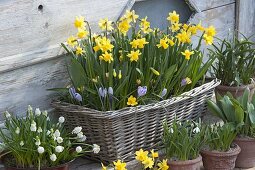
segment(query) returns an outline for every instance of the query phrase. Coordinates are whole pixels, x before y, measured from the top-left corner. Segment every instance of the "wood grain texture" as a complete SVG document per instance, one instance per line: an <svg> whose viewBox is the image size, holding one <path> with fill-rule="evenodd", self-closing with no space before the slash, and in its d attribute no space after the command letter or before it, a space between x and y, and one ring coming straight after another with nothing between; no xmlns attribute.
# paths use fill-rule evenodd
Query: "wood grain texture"
<svg viewBox="0 0 255 170"><path fill-rule="evenodd" d="M237 29L247 37L254 35L251 40L255 41L255 4L255 0L237 0ZM241 39L241 36L240 37Z"/></svg>
<svg viewBox="0 0 255 170"><path fill-rule="evenodd" d="M234 1L236 0L189 0L190 2L196 6L197 6L200 11L204 11L210 9L215 8L226 5L232 3L236 2Z"/></svg>
<svg viewBox="0 0 255 170"><path fill-rule="evenodd" d="M107 17L111 20L116 20L119 16L127 4L128 0L110 0L106 1L98 0L60 0L56 1L48 0L21 0L5 1L0 1L0 52L0 73L4 72L36 63L41 60L43 61L56 56L62 53L59 44L64 41L70 34L75 34L76 30L72 24L76 15L81 15L86 16L86 20L90 22L93 29L97 32L97 24L100 18ZM43 8L40 11L37 7L41 4Z"/></svg>

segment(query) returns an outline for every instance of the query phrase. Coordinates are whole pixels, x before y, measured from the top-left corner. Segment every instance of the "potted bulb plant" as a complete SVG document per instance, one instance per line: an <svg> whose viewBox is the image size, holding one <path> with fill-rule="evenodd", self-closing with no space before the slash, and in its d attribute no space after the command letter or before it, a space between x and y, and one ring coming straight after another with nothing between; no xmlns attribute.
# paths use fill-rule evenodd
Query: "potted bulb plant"
<svg viewBox="0 0 255 170"><path fill-rule="evenodd" d="M240 41L237 37L235 33L232 39L226 39L218 41L218 45L213 44L214 48L210 50L209 57L216 57L215 63L212 66L212 75L217 78L221 80L221 84L214 90L222 95L226 94L226 92L230 92L235 97L241 96L247 87L248 87L253 95L255 88L255 56L254 58L255 52L255 43L249 40L249 38L243 37Z"/></svg>
<svg viewBox="0 0 255 170"><path fill-rule="evenodd" d="M247 88L243 94L243 95L236 99L229 93L223 97L217 94L217 101L215 102L211 100L208 101L208 107L210 111L219 117L225 122L231 122L235 123L238 134L234 141L234 142L240 146L242 152L238 156L236 162L236 167L245 168L250 168L255 166L255 109L255 95L252 96L252 100L249 102L250 90Z"/></svg>
<svg viewBox="0 0 255 170"><path fill-rule="evenodd" d="M204 167L207 170L216 170L214 169L223 170L230 170L234 169L237 156L240 152L241 151L240 147L236 144L232 143L235 138L237 133L234 125L230 123L227 123L223 125L224 126L218 125L208 126L208 127L205 134L206 142L205 141L206 147L202 149L200 153L201 153Z"/></svg>
<svg viewBox="0 0 255 170"><path fill-rule="evenodd" d="M47 111L42 112L37 108L34 112L30 105L25 118L19 118L7 112L4 113L5 119L5 126L0 129L1 146L5 150L1 153L1 157L6 170L41 170L67 170L70 163L76 158L87 152L99 153L100 148L97 144L91 145L85 143L86 137L83 133L81 127L76 127L72 132L68 132L64 127L65 118L61 116L56 124L53 123L48 116Z"/></svg>
<svg viewBox="0 0 255 170"><path fill-rule="evenodd" d="M202 158L199 153L204 141L204 136L205 128L201 126L201 123L195 123L192 121L187 121L183 123L177 122L175 119L169 127L166 122L164 122L163 127L164 128L163 133L163 142L166 156L168 160L168 164L171 170L180 170L184 169L195 170L200 170L201 162Z"/></svg>

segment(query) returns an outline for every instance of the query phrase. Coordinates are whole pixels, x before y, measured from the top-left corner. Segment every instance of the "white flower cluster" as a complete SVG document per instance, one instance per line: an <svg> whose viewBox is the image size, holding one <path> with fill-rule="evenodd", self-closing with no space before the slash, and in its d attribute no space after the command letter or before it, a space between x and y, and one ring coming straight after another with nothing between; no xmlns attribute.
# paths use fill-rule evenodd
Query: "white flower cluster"
<svg viewBox="0 0 255 170"><path fill-rule="evenodd" d="M78 143L79 142L84 142L86 139L86 137L81 130L82 130L82 127L75 127L72 132L72 134L76 134L77 136Z"/></svg>

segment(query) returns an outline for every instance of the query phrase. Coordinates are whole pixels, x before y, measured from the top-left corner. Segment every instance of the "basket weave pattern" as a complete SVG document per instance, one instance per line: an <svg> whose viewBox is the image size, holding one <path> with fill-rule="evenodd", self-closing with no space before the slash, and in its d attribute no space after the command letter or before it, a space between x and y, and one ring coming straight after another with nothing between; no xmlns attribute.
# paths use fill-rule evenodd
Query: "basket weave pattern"
<svg viewBox="0 0 255 170"><path fill-rule="evenodd" d="M182 94L182 95L165 100L152 104L120 109L121 110L103 112L76 105L58 101L53 102L52 104L58 114L65 116L67 121L67 128L72 129L77 126L82 126L84 134L87 136L87 143L94 144L92 143L98 144L101 148L99 154L93 154L89 156L105 162L110 162L119 159L127 161L134 159L135 151L141 148L146 149L156 148L158 145L161 138L163 128L162 125L163 119L170 123L176 118L181 121L188 119L195 119L201 116L207 109L206 100L212 97L215 87L220 84L220 81L214 80L210 82Z"/></svg>

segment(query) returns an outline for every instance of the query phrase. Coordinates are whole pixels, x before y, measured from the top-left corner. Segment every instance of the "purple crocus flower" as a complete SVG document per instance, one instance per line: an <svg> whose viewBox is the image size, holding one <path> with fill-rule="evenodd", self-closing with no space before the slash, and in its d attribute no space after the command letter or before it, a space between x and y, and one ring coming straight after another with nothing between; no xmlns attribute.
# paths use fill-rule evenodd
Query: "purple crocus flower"
<svg viewBox="0 0 255 170"><path fill-rule="evenodd" d="M69 92L72 98L80 102L82 102L82 96L78 93L76 91L74 87L70 87L72 88L69 88Z"/></svg>
<svg viewBox="0 0 255 170"><path fill-rule="evenodd" d="M100 87L98 90L99 95L103 98L106 97L107 93L107 89L105 88Z"/></svg>
<svg viewBox="0 0 255 170"><path fill-rule="evenodd" d="M111 87L108 88L108 93L109 95L113 95L113 88Z"/></svg>
<svg viewBox="0 0 255 170"><path fill-rule="evenodd" d="M187 83L186 77L185 79L182 79L181 84L181 86L185 86Z"/></svg>
<svg viewBox="0 0 255 170"><path fill-rule="evenodd" d="M168 89L164 88L161 93L161 98L162 98L166 95L167 91L167 90Z"/></svg>
<svg viewBox="0 0 255 170"><path fill-rule="evenodd" d="M139 86L137 92L138 90L138 97L140 97L146 95L147 91L147 86Z"/></svg>

